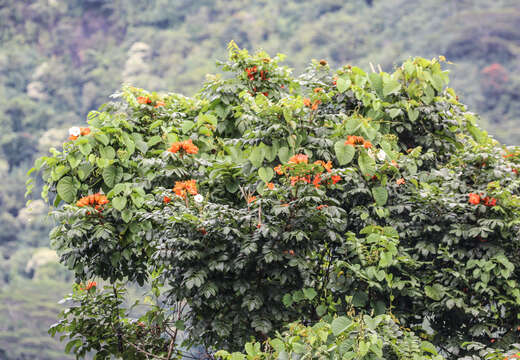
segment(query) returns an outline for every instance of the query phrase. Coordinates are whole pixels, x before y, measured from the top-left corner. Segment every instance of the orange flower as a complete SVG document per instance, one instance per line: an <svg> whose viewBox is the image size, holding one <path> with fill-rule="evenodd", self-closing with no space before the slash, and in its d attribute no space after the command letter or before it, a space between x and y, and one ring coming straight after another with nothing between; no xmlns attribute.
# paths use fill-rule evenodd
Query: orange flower
<svg viewBox="0 0 520 360"><path fill-rule="evenodd" d="M171 200L172 199L167 196L164 196L163 201L165 204L168 204Z"/></svg>
<svg viewBox="0 0 520 360"><path fill-rule="evenodd" d="M288 203L284 203L284 204L279 205L283 207L287 207L290 205Z"/></svg>
<svg viewBox="0 0 520 360"><path fill-rule="evenodd" d="M283 175L284 173L283 168L282 170L282 165L280 164L281 165L277 165L274 169L275 172L279 175Z"/></svg>
<svg viewBox="0 0 520 360"><path fill-rule="evenodd" d="M261 223L259 223L255 226L259 229L261 227Z"/></svg>
<svg viewBox="0 0 520 360"><path fill-rule="evenodd" d="M480 196L478 194L474 193L470 193L469 196L469 203L474 205L478 205L480 202Z"/></svg>
<svg viewBox="0 0 520 360"><path fill-rule="evenodd" d="M150 104L152 101L147 97L143 97L141 96L137 98L138 103L141 104Z"/></svg>
<svg viewBox="0 0 520 360"><path fill-rule="evenodd" d="M196 145L194 145L191 139L187 140L173 143L169 149L169 151L173 153L177 153L180 150L182 150L188 154L197 154L199 149Z"/></svg>
<svg viewBox="0 0 520 360"><path fill-rule="evenodd" d="M255 77L254 75L256 72L258 67L254 66L250 68L246 68L245 71L246 71L248 75L247 75L250 81L253 81Z"/></svg>
<svg viewBox="0 0 520 360"><path fill-rule="evenodd" d="M365 141L363 137L361 136L355 136L349 135L348 134L347 139L344 144L347 145L352 145L350 146L365 144Z"/></svg>
<svg viewBox="0 0 520 360"><path fill-rule="evenodd" d="M372 143L369 141L365 141L363 145L365 149L368 149L373 147Z"/></svg>
<svg viewBox="0 0 520 360"><path fill-rule="evenodd" d="M309 98L305 98L304 97L303 102L306 107L310 107L311 105L311 100Z"/></svg>
<svg viewBox="0 0 520 360"><path fill-rule="evenodd" d="M392 160L391 163L393 166L399 168L399 167L398 163L394 160Z"/></svg>
<svg viewBox="0 0 520 360"><path fill-rule="evenodd" d="M289 254L292 256L296 255L295 254L294 250L289 250Z"/></svg>
<svg viewBox="0 0 520 360"><path fill-rule="evenodd" d="M85 127L87 128L80 128L80 132L81 136L85 136L90 134L91 131L89 127Z"/></svg>
<svg viewBox="0 0 520 360"><path fill-rule="evenodd" d="M249 196L247 199L247 203L249 204L255 201L256 200L256 196Z"/></svg>
<svg viewBox="0 0 520 360"><path fill-rule="evenodd" d="M497 199L495 198L490 198L487 196L482 199L485 206L487 206L491 207L496 206Z"/></svg>
<svg viewBox="0 0 520 360"><path fill-rule="evenodd" d="M396 184L398 185L402 185L406 183L404 182L406 182L404 178L399 178L401 179L397 179Z"/></svg>
<svg viewBox="0 0 520 360"><path fill-rule="evenodd" d="M331 177L333 184L335 184L340 181L341 181L341 176L337 175L332 175Z"/></svg>
<svg viewBox="0 0 520 360"><path fill-rule="evenodd" d="M332 168L332 162L330 161L329 160L326 164L325 162L321 160L318 160L313 163L316 165L321 165L326 171L330 173Z"/></svg>
<svg viewBox="0 0 520 360"><path fill-rule="evenodd" d="M315 92L313 93L318 93L324 90L322 89L324 88L319 87L317 89L316 87L313 91Z"/></svg>
<svg viewBox="0 0 520 360"><path fill-rule="evenodd" d="M101 211L102 207L101 206L106 204L109 202L106 196L99 193L94 194L90 195L84 197L77 201L76 206L81 207L92 205L95 205L96 210Z"/></svg>
<svg viewBox="0 0 520 360"><path fill-rule="evenodd" d="M156 108L160 107L165 106L165 102L161 101L156 101L156 103L155 108Z"/></svg>
<svg viewBox="0 0 520 360"><path fill-rule="evenodd" d="M315 175L315 176L313 180L313 185L317 188L319 188L321 180L321 176L322 175L319 174Z"/></svg>
<svg viewBox="0 0 520 360"><path fill-rule="evenodd" d="M318 210L320 210L326 207L328 207L328 205L320 205L315 208Z"/></svg>
<svg viewBox="0 0 520 360"><path fill-rule="evenodd" d="M79 136L70 135L69 138L69 140L73 141L77 139L78 137Z"/></svg>
<svg viewBox="0 0 520 360"><path fill-rule="evenodd" d="M91 289L93 287L97 287L97 283L94 281L89 281L86 286L87 287L80 287L81 290L85 291L85 290L87 291Z"/></svg>
<svg viewBox="0 0 520 360"><path fill-rule="evenodd" d="M180 182L176 182L174 187L173 190L177 196L184 198L186 198L187 194L188 193L192 195L197 195L197 189L196 180L191 179L193 180L182 181Z"/></svg>
<svg viewBox="0 0 520 360"><path fill-rule="evenodd" d="M517 176L518 174L518 169L514 168L513 167L512 172L515 173Z"/></svg>
<svg viewBox="0 0 520 360"><path fill-rule="evenodd" d="M274 183L270 182L267 184L267 186L269 190L273 190L275 186Z"/></svg>
<svg viewBox="0 0 520 360"><path fill-rule="evenodd" d="M318 109L318 105L321 104L321 100L315 100L311 107L311 111L312 110L314 111Z"/></svg>
<svg viewBox="0 0 520 360"><path fill-rule="evenodd" d="M291 157L288 162L296 164L303 163L307 164L308 162L308 156L304 154L298 154Z"/></svg>
<svg viewBox="0 0 520 360"><path fill-rule="evenodd" d="M269 93L268 95L268 92L262 92L262 94L266 97L268 97Z"/></svg>

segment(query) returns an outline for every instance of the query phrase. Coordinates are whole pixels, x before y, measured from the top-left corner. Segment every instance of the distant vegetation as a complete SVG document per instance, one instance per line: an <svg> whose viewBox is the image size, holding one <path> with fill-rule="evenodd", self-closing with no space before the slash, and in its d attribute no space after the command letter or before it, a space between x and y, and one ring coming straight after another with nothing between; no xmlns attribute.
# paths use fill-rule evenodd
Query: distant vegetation
<svg viewBox="0 0 520 360"><path fill-rule="evenodd" d="M224 58L226 45L232 39L245 48L263 48L272 53L280 52L289 55L288 63L297 73L303 70L311 58L327 58L332 68L350 63L370 69L369 62L388 71L411 55L429 57L444 55L453 62L450 86L458 90L462 102L481 115L481 125L507 144L520 144L520 61L520 6L516 0L426 0L412 4L403 0L368 1L358 0L289 1L189 0L165 1L44 0L24 1L5 0L0 2L0 144L0 268L0 314L5 321L0 322L0 355L12 359L32 358L39 349L51 349L48 340L33 341L31 346L12 338L46 339L46 326L50 324L60 286L72 279L42 248L49 247L47 206L40 200L25 207L25 174L35 158L52 146L60 147L67 137L67 127L74 125L83 126L87 113L101 105L123 82L153 90L193 93L207 74L217 71L213 60ZM37 328L28 319L29 309L37 310L36 300L50 316ZM57 352L40 352L40 359L61 359L61 345L56 345ZM41 300L31 294L37 288Z"/></svg>

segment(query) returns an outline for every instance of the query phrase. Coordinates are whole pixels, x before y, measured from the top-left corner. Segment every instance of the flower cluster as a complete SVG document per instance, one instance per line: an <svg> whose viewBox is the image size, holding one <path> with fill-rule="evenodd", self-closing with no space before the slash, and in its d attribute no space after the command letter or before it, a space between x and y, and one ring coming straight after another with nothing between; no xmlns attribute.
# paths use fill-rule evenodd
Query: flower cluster
<svg viewBox="0 0 520 360"><path fill-rule="evenodd" d="M136 98L138 99L137 100L139 104L151 104L152 102L152 100L150 98L141 96Z"/></svg>
<svg viewBox="0 0 520 360"><path fill-rule="evenodd" d="M69 140L75 140L80 136L85 136L91 133L90 128L86 127L87 128L81 127L71 127L69 130Z"/></svg>
<svg viewBox="0 0 520 360"><path fill-rule="evenodd" d="M257 66L252 66L254 67L246 68L245 71L250 81L256 80L255 79L255 77L258 72L257 70ZM266 78L268 71L266 70L260 70L259 75L260 73L260 79L262 80L266 80Z"/></svg>
<svg viewBox="0 0 520 360"><path fill-rule="evenodd" d="M280 164L275 167L274 170L278 175L288 175L291 186L295 186L299 182L310 184L312 183L318 189L323 181L322 175L324 170L330 174L332 171L332 161L325 162L321 160L317 160L312 164L308 164L308 156L304 154L298 154L293 156L288 160L288 164L284 166ZM341 180L341 176L337 175L331 175L332 184L335 184Z"/></svg>
<svg viewBox="0 0 520 360"><path fill-rule="evenodd" d="M106 196L100 193L96 193L96 194L89 195L84 197L77 201L76 206L81 207L94 205L96 210L100 211L102 210L102 206L108 203L109 201Z"/></svg>
<svg viewBox="0 0 520 360"><path fill-rule="evenodd" d="M83 291L87 291L94 287L97 287L97 283L94 281L89 281L86 286L87 287L81 287L79 288Z"/></svg>
<svg viewBox="0 0 520 360"><path fill-rule="evenodd" d="M149 105L153 102L149 97L148 97L141 96L137 97L137 102L140 104L144 104ZM160 107L165 106L165 103L166 102L157 100L156 102L155 100L155 106L153 107L157 108Z"/></svg>
<svg viewBox="0 0 520 360"><path fill-rule="evenodd" d="M197 154L199 149L196 145L194 145L191 139L187 140L173 143L169 149L170 153L176 153L180 150L188 154Z"/></svg>
<svg viewBox="0 0 520 360"><path fill-rule="evenodd" d="M298 154L291 157L288 162L294 164L304 163L307 164L308 162L308 156L304 154Z"/></svg>
<svg viewBox="0 0 520 360"><path fill-rule="evenodd" d="M492 197L486 196L484 198L483 194L470 193L469 196L469 203L474 205L478 205L482 202L485 206L491 207L496 206L497 199Z"/></svg>
<svg viewBox="0 0 520 360"><path fill-rule="evenodd" d="M364 148L368 149L373 147L372 143L370 141L366 140L361 136L356 136L351 135L347 136L347 139L344 144L347 145L353 146L358 145L363 145Z"/></svg>
<svg viewBox="0 0 520 360"><path fill-rule="evenodd" d="M186 197L188 193L194 196L198 194L196 182L196 180L191 179L193 180L191 180L176 182L174 187L173 190L177 196L184 198L186 198Z"/></svg>
<svg viewBox="0 0 520 360"><path fill-rule="evenodd" d="M321 100L317 99L313 102L308 98L304 98L303 101L304 105L307 107L309 107L314 111L318 109L318 105L321 104Z"/></svg>

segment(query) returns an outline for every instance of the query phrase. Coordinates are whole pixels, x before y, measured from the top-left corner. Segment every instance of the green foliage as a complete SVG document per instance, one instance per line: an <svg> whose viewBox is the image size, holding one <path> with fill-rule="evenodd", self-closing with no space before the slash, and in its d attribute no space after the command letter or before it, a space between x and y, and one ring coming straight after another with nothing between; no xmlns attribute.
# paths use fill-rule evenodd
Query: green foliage
<svg viewBox="0 0 520 360"><path fill-rule="evenodd" d="M148 317L161 319L170 326L180 320L186 337L183 346L204 345L209 351L219 348L238 350L253 336L263 340L290 322L313 323L337 313L359 314L363 322L372 323L362 315L381 316L389 313L401 324L436 345L447 359L473 354L460 346L465 341L489 343L491 338L506 349L516 341L520 295L518 288L518 207L517 150L504 148L477 127L474 118L458 101L439 60L409 59L393 73L365 73L361 68L346 66L333 75L326 64L315 62L298 78L291 78L289 69L278 65L283 56L272 58L262 51L252 55L230 43L229 60L220 66L232 76L210 78L198 96L190 98L175 94L160 95L127 86L99 111L89 114L90 131L36 162L45 182L44 193L53 194L57 224L50 237L62 260L75 274L78 282L97 277L108 281L150 283L155 299ZM82 305L66 311L58 331L73 331L71 348L81 357L85 349L98 349L102 358L126 352L121 343L134 344L131 357L145 357L147 344L159 355L178 340L162 325L158 344L133 338L131 329L119 332L118 346L109 340L101 352L101 341L122 324L134 323L122 302L103 291L99 296L84 298ZM107 322L96 321L98 338L90 335L82 309L108 309L106 301L114 301L112 316L102 313ZM410 333L388 335L385 330L370 337L379 351L403 336L418 345ZM397 351L421 352L424 348L410 345L393 347L396 357L407 358ZM371 344L357 342L352 356L369 354ZM336 77L348 80L349 89L338 90ZM338 336L338 319L329 328ZM179 312L179 304L185 304L188 310Z"/></svg>
<svg viewBox="0 0 520 360"><path fill-rule="evenodd" d="M434 359L440 360L444 358L438 354L435 348L431 343L423 341L410 332L402 329L387 315L381 315L374 317L366 315L352 318L345 316L335 318L330 323L322 320L311 326L304 326L298 323L291 323L288 330L262 344L257 342L245 344L246 353L219 351L215 354L217 358L229 360L262 359L288 359L297 358L320 359L415 359L419 360Z"/></svg>

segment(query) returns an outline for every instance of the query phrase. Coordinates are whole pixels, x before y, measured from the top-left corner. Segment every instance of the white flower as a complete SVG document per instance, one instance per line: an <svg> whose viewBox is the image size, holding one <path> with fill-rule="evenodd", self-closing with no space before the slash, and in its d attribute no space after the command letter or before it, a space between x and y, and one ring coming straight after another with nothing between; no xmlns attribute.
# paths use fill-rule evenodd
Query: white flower
<svg viewBox="0 0 520 360"><path fill-rule="evenodd" d="M198 203L201 203L204 199L202 195L200 194L198 194L194 196L194 201Z"/></svg>
<svg viewBox="0 0 520 360"><path fill-rule="evenodd" d="M377 157L380 161L384 161L386 157L386 154L382 149L378 152Z"/></svg>
<svg viewBox="0 0 520 360"><path fill-rule="evenodd" d="M69 135L78 137L79 135L80 137L81 131L79 127L78 127L71 127L69 130Z"/></svg>

